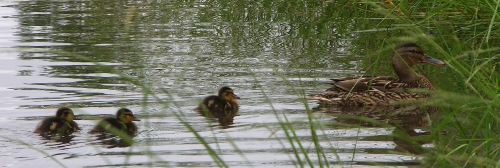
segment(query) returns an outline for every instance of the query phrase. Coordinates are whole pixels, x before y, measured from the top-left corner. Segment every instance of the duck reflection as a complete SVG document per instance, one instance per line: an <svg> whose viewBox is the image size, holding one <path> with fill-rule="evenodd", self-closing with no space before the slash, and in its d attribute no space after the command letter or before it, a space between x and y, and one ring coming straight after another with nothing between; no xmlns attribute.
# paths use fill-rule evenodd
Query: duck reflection
<svg viewBox="0 0 500 168"><path fill-rule="evenodd" d="M132 145L134 143L132 137L126 136L119 136L107 133L103 133L101 134L96 134L97 139L96 139L98 144L106 146L108 148L124 147L128 147Z"/></svg>
<svg viewBox="0 0 500 168"><path fill-rule="evenodd" d="M206 97L203 101L195 110L201 115L207 117L213 117L217 118L221 126L228 126L234 124L233 119L238 114L239 106L236 100L240 98L236 95L235 96L233 89L227 87L223 87L218 90L218 95L214 95Z"/></svg>
<svg viewBox="0 0 500 168"><path fill-rule="evenodd" d="M42 138L43 139L55 142L64 143L70 143L76 136L71 134L69 135L52 134L40 134L40 135Z"/></svg>
<svg viewBox="0 0 500 168"><path fill-rule="evenodd" d="M395 106L368 106L362 107L338 106L330 104L319 104L321 105L313 109L314 112L320 112L332 114L336 117L335 120L340 123L350 125L355 125L365 127L394 127L394 130L391 135L388 135L394 142L397 145L394 151L415 154L422 154L427 150L421 146L427 143L426 141L417 141L417 136L431 135L429 132L418 132L414 129L426 126L430 125L430 120L428 116L435 114L438 110L437 107L424 107L412 104ZM371 151L366 149L367 152L379 153L380 151L375 150Z"/></svg>

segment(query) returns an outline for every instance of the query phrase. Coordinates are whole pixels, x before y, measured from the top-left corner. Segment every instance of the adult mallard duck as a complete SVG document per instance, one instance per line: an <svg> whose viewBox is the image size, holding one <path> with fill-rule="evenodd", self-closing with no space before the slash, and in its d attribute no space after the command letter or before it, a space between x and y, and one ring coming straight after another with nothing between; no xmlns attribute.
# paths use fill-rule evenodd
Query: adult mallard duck
<svg viewBox="0 0 500 168"><path fill-rule="evenodd" d="M126 108L120 108L116 113L115 117L110 117L102 119L91 131L88 132L91 134L97 134L101 133L112 132L111 129L113 129L125 132L130 136L134 136L137 131L137 127L133 121L141 121L135 117L132 112L132 111Z"/></svg>
<svg viewBox="0 0 500 168"><path fill-rule="evenodd" d="M203 101L195 110L204 116L212 116L221 119L221 118L234 117L238 112L239 106L236 100L240 98L234 94L233 89L232 89L228 87L221 87L218 92L218 96L214 95L206 97Z"/></svg>
<svg viewBox="0 0 500 168"><path fill-rule="evenodd" d="M425 54L418 44L412 43L407 43L395 47L395 52L392 57L392 66L398 77L398 78L387 76L372 76L348 77L332 79L334 81L328 84L333 84L333 87L328 89L322 94L317 94L307 95L310 97L315 98L323 102L347 106L372 105L389 105L391 102L401 100L409 100L429 97L428 94L420 92L410 92L406 89L422 88L430 90L434 90L434 87L430 80L423 76L416 73L412 68L415 65L419 63L425 63L435 65L445 65L442 61L433 58Z"/></svg>
<svg viewBox="0 0 500 168"><path fill-rule="evenodd" d="M70 134L79 130L80 130L76 122L72 121L74 120L74 115L73 111L69 108L65 107L60 107L56 112L56 113L55 117L50 117L45 119L40 123L38 125L34 132L36 133L45 134L54 134L65 135Z"/></svg>

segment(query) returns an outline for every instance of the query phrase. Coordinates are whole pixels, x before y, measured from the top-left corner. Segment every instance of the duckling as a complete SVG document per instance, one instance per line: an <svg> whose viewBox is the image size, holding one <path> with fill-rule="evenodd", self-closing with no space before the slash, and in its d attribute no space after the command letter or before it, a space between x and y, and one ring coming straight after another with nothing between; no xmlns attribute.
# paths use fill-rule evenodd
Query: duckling
<svg viewBox="0 0 500 168"><path fill-rule="evenodd" d="M218 95L213 95L206 97L203 101L195 110L204 116L207 116L206 113L214 117L218 118L222 118L233 117L238 113L239 107L239 106L236 100L240 98L238 96L234 94L233 89L232 89L228 87L223 87L218 90Z"/></svg>
<svg viewBox="0 0 500 168"><path fill-rule="evenodd" d="M34 132L36 133L45 134L52 134L67 135L77 131L80 130L76 122L72 121L75 119L73 111L69 108L65 107L60 107L56 112L56 113L55 117L50 117L45 119L40 123L38 125Z"/></svg>
<svg viewBox="0 0 500 168"><path fill-rule="evenodd" d="M427 93L409 92L408 89L421 88L430 90L434 90L434 86L431 81L424 76L416 73L412 68L415 65L419 63L425 63L435 65L445 65L442 61L435 59L424 53L420 46L414 43L405 43L395 47L395 52L392 57L392 66L398 77L398 78L387 76L372 76L348 77L332 79L333 82L327 84L334 85L321 94L313 94L308 96L319 100L326 103L348 106L377 105L390 105L392 102L400 100L407 100L425 98L429 97Z"/></svg>
<svg viewBox="0 0 500 168"><path fill-rule="evenodd" d="M122 131L126 132L129 136L134 136L137 131L137 127L133 121L140 121L138 118L134 117L132 111L126 108L120 108L116 113L115 117L110 117L102 119L89 133L92 134L104 133L109 132L109 129L113 128Z"/></svg>

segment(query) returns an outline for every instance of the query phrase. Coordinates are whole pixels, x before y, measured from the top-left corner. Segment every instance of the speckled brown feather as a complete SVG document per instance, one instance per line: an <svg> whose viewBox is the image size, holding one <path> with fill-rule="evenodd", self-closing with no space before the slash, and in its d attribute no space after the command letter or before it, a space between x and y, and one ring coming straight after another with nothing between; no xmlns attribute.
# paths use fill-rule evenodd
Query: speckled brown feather
<svg viewBox="0 0 500 168"><path fill-rule="evenodd" d="M407 89L415 89L419 88L431 90L435 90L433 84L424 76L415 73L410 67L418 63L427 63L437 65L443 65L444 63L438 60L432 58L424 54L421 48L417 45L413 43L408 43L396 47L397 52L393 55L392 66L398 75L399 79L391 76L371 76L347 77L332 79L333 82L327 83L334 85L321 94L313 94L308 96L319 100L328 103L349 106L374 105L390 105L392 102L400 100L410 100L430 97L428 94L420 92L412 92Z"/></svg>

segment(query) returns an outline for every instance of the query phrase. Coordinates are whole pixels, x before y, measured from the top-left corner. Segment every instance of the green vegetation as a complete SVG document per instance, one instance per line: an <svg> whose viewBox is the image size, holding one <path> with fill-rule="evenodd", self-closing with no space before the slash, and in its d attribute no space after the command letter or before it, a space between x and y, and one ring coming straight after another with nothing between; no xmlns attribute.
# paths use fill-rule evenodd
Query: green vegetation
<svg viewBox="0 0 500 168"><path fill-rule="evenodd" d="M452 84L459 87L449 87L450 83L440 84L444 90L439 91L431 102L440 108L439 112L433 120L433 131L429 139L435 141L435 148L427 152L425 166L444 167L500 167L499 143L500 105L500 63L498 31L499 27L498 9L499 1L486 1L482 2L464 1L459 2L447 1L437 3L418 3L412 4L400 2L401 11L398 17L395 12L387 13L386 17L398 19L395 23L411 25L411 27L398 27L407 32L413 32L412 38L416 38L428 44L432 44L432 48L437 49L439 54L446 57L447 64L452 70L446 73L453 73L455 78ZM434 30L436 35L430 35L426 32ZM446 136L438 133L442 131L446 131Z"/></svg>
<svg viewBox="0 0 500 168"><path fill-rule="evenodd" d="M342 165L338 156L326 156L324 151L337 151L319 144L329 138L306 101L306 92L301 89L302 85L313 84L288 81L287 75L314 78L332 78L329 73L308 74L304 76L298 72L286 72L287 67L298 67L305 70L345 68L352 68L350 61L361 59L366 74L391 74L392 70L386 57L392 53L394 45L409 41L419 43L428 54L445 61L448 65L437 68L421 67L420 72L425 74L439 89L431 99L416 106L417 110L424 111L421 117L431 118L431 132L424 137L415 138L411 129L397 121L383 122L360 115L338 115L339 119L361 123L355 126L340 122L331 124L340 127L361 128L365 125L374 125L380 127L395 127L393 134L396 144L411 146L406 150L421 157L423 167L500 167L500 7L500 0L484 0L480 1L466 0L457 1L445 0L428 2L420 1L358 1L354 0L334 1L269 1L209 1L206 8L199 8L198 22L210 22L214 31L177 30L170 32L156 33L157 28L142 13L161 16L157 24L165 24L172 20L178 21L193 15L163 12L159 4L142 4L160 8L146 12L138 5L131 5L114 16L112 27L99 27L91 30L107 35L105 43L114 44L115 40L125 43L116 53L108 52L109 48L94 45L98 39L74 42L76 46L57 46L52 53L70 57L77 61L94 62L98 68L90 67L81 70L117 74L122 82L140 88L144 97L142 104L147 107L149 97L167 109L172 109L172 113L196 138L205 148L216 164L221 167L229 167L206 139L211 137L202 137L186 118L170 92L165 89L156 89L153 82L144 77L144 73L98 63L119 61L144 70L153 69L155 62L136 55L130 56L123 54L130 50L142 50L137 39L164 38L184 33L194 36L198 35L213 41L210 45L219 50L209 51L221 55L231 53L234 60L239 61L256 56L262 60L267 59L267 68L274 68L273 73L283 80L283 85L288 86L292 92L300 98L297 103L303 103L308 120L301 123L289 121L286 115L278 113L259 80L249 67L254 66L250 63L240 66L248 68L246 72L239 72L234 74L252 76L254 84L271 107L287 140L280 143L292 145L292 151L288 151L297 167L329 167L335 164ZM297 124L307 124L312 136L313 148L304 146L293 127ZM80 21L91 27L107 21L89 17L92 21ZM421 148L420 141L432 141L435 148ZM90 47L101 50L103 57L97 57L88 51ZM200 57L197 61L215 62L222 58ZM118 35L105 34L107 30L123 27ZM266 49L271 50L269 57L258 55ZM246 157L232 141L228 140L242 157ZM338 46L352 46L344 51L337 51ZM181 70L177 75L181 79L188 70ZM332 54L351 56L331 59ZM391 111L403 114L407 107ZM432 115L430 106L436 107L437 113ZM263 48L253 49L247 46L259 46ZM68 71L68 68L60 68L60 72ZM135 39L127 37L141 35ZM143 52L147 55L159 54ZM181 65L196 67L198 65ZM197 53L186 54L191 56Z"/></svg>
<svg viewBox="0 0 500 168"><path fill-rule="evenodd" d="M392 72L383 58L393 52L393 45L406 41L414 41L420 44L432 55L439 55L439 59L446 60L447 66L444 70L426 75L442 90L438 90L436 96L425 103L439 108L438 114L432 116L432 133L421 141L434 141L435 148L429 149L419 147L417 142L399 125L394 132L394 137L416 146L415 151L425 157L421 164L426 167L500 167L500 116L500 55L499 24L500 18L498 8L500 1L435 1L431 2L415 1L396 1L383 3L379 1L347 1L343 2L337 1L333 3L328 1L311 2L307 1L294 1L279 3L263 1L242 5L249 5L247 18L240 18L238 12L234 15L216 9L205 14L209 15L220 12L223 21L232 22L246 21L256 23L267 17L282 17L296 15L289 20L293 22L288 31L280 31L280 38L293 38L316 41L308 45L326 45L328 40L318 43L322 39L335 38L335 34L356 34L356 38L349 39L354 44L361 44L355 48L366 48L364 61L367 73L382 72ZM328 167L333 163L323 154L324 149L319 145L320 139L315 132L322 131L322 126L316 123L314 115L305 101L306 93L290 82L285 83L301 98L310 119L305 123L309 124L317 160L312 160L309 156L310 151L303 146L287 117L274 111L280 126L289 142L281 142L291 144L297 167ZM228 167L219 156L183 117L180 111L173 114L193 133L219 166ZM146 96L151 96L167 108L172 105L155 95L149 86L111 69L112 73L119 74L131 83L142 88ZM325 60L312 56L291 59L295 65L306 68L313 64L317 67L327 66L322 62L314 62L310 60ZM244 33L242 27L234 26L229 31L234 43L229 45L237 49L242 42L239 35ZM379 126L390 126L385 123L361 116L342 116ZM332 33L329 28L334 22L344 23L335 26L338 32ZM219 7L232 9L243 3L228 3L236 6L224 6L222 2ZM259 88L272 108L274 103L266 96L264 88ZM127 13L127 21L133 21L130 16L135 14ZM351 20L357 18L353 23L346 24L345 20ZM268 67L277 67L269 61ZM270 12L274 8L278 8L277 13ZM280 77L286 81L286 77L281 73ZM341 123L335 125L353 127ZM269 31L264 26L261 31ZM170 94L164 89L162 94ZM137 12L134 8L128 12ZM134 26L127 25L127 30ZM82 59L89 59L73 55Z"/></svg>
<svg viewBox="0 0 500 168"><path fill-rule="evenodd" d="M410 39L416 40L438 51L437 55L444 56L449 68L445 73L451 73L452 79L443 79L435 76L443 75L444 73L429 74L441 89L429 103L439 107L439 113L432 120L433 129L431 135L428 139L434 141L435 148L427 151L425 157L424 165L431 167L500 167L500 126L500 81L499 22L499 1L435 1L427 3L421 2L398 1L393 3L397 6L392 9L378 3L366 2L364 9L366 13L375 14L384 18L381 22L391 22L383 27L375 28L376 31L388 31L388 35L395 31L402 32L407 36L389 38L388 41L392 42ZM439 134L442 131L446 131L446 135Z"/></svg>

